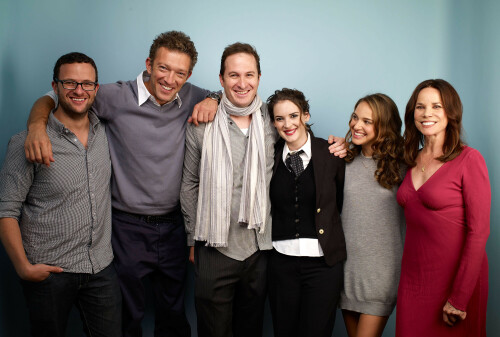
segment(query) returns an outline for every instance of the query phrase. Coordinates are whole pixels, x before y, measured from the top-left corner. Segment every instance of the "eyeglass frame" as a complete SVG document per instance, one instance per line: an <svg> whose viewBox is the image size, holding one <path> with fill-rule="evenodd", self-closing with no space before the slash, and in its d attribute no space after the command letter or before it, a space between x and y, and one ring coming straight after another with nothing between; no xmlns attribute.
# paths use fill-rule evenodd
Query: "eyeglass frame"
<svg viewBox="0 0 500 337"><path fill-rule="evenodd" d="M61 83L64 89L69 90L76 90L80 84L82 90L87 91L95 91L97 87L98 83L99 82L78 82L71 80L61 80L57 78L53 78L54 82L59 83ZM66 88L65 85L65 81L66 83L69 82L76 83L76 86L73 88ZM83 86L83 84L93 84L95 88L91 89L85 89Z"/></svg>

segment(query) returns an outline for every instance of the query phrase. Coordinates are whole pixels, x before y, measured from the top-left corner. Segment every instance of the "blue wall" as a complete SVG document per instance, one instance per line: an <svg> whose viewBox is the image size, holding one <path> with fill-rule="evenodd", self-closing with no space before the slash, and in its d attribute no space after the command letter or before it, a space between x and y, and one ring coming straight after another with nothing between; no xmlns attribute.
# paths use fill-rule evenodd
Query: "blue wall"
<svg viewBox="0 0 500 337"><path fill-rule="evenodd" d="M500 12L500 3L494 0L470 2L466 0L414 1L339 1L255 0L251 2L185 0L174 3L165 1L99 0L76 1L70 0L24 1L4 0L0 3L0 158L3 162L8 138L24 128L29 109L36 98L49 90L53 64L61 54L79 50L94 58L98 66L102 83L135 78L143 68L152 39L160 32L175 29L185 31L195 41L199 54L199 61L190 80L200 86L215 90L219 88L218 75L220 56L225 46L238 40L255 45L261 56L262 74L260 94L264 100L276 89L286 86L302 89L310 100L315 132L320 136L346 134L349 115L356 100L367 93L382 92L392 96L402 112L415 85L426 78L445 78L453 84L461 95L465 107L464 124L468 143L482 152L488 164L493 193L491 233L487 248L490 264L490 291L488 315L488 334L492 336L500 333L500 292L495 285L500 284L500 229L496 225L500 219L499 180L493 173L499 171L500 159L493 146L500 142L500 115L496 113L497 96L500 91L500 47L497 36L500 31L500 24L495 16ZM13 269L5 253L0 251L0 336L28 336L28 329L23 297ZM73 314L70 323L70 335L80 336L81 328L78 317ZM194 319L192 304L192 287L190 282L187 303L189 316ZM342 321L339 315L334 336L346 336ZM384 336L394 336L394 314L386 329ZM267 315L265 335L270 336L270 323ZM151 314L146 323L147 331L151 331Z"/></svg>

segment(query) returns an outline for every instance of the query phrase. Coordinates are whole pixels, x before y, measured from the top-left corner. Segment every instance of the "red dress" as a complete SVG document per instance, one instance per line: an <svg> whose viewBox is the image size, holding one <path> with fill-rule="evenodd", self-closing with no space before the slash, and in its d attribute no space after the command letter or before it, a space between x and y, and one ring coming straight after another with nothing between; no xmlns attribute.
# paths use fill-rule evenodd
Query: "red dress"
<svg viewBox="0 0 500 337"><path fill-rule="evenodd" d="M485 250L486 241L489 234L490 218L491 191L485 162L479 151L465 146L462 152L456 159L443 164L417 191L413 185L410 168L397 194L398 203L404 208L407 228L402 261L401 275L397 300L396 337L439 337L450 336L477 337L486 336L486 313L488 290L488 263ZM466 319L450 327L443 321L442 309L448 300L454 307L467 313Z"/></svg>

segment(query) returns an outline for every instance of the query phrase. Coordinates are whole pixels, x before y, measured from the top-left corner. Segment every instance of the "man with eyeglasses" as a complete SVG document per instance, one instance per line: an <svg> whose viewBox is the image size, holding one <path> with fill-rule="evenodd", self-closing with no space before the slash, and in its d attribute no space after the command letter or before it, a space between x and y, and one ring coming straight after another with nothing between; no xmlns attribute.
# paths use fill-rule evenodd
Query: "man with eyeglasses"
<svg viewBox="0 0 500 337"><path fill-rule="evenodd" d="M106 123L113 169L112 190L112 214L113 230L112 241L115 258L114 262L123 296L123 336L142 336L141 324L145 309L145 279L147 278L154 294L155 308L155 336L190 336L190 327L185 314L184 303L184 290L188 253L182 216L180 210L179 199L184 153L186 124L191 113L205 107L205 112L211 111L212 115L205 113L197 119L207 122L217 111L217 101L207 98L203 106L197 103L202 101L211 93L187 82L196 63L198 54L191 39L182 32L170 31L157 36L150 47L149 56L146 60L146 70L133 80L102 85L93 107L98 117ZM43 132L46 114L54 105L54 101L45 95L36 102L33 109L38 111L42 117L29 123L28 139L36 139L27 142L26 155L32 160L50 165L50 143Z"/></svg>
<svg viewBox="0 0 500 337"><path fill-rule="evenodd" d="M86 55L76 52L61 56L55 64L52 86L60 105L49 114L46 130L50 140L55 161L51 166L30 163L25 159L24 146L27 130L11 138L3 167L0 173L0 238L20 278L28 309L33 336L64 336L69 313L73 305L77 306L83 321L84 332L89 336L121 336L121 295L116 272L112 264L113 256L111 241L111 193L110 188L111 164L105 128L91 108L99 88L97 70L94 61Z"/></svg>

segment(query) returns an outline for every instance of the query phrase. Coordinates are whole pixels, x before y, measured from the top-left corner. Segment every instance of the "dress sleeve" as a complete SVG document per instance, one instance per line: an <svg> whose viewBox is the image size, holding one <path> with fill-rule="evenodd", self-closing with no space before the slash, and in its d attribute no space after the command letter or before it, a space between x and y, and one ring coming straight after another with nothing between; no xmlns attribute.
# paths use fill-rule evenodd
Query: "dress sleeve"
<svg viewBox="0 0 500 337"><path fill-rule="evenodd" d="M491 191L487 168L484 159L478 151L472 150L466 159L463 164L462 181L462 189L465 211L465 217L467 229L466 237L458 270L454 280L451 293L448 301L456 308L463 311L467 311L467 305L475 288L484 263L485 249L486 243L490 230Z"/></svg>

